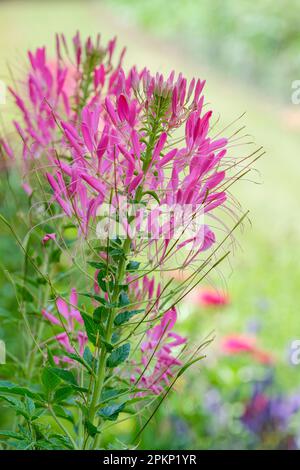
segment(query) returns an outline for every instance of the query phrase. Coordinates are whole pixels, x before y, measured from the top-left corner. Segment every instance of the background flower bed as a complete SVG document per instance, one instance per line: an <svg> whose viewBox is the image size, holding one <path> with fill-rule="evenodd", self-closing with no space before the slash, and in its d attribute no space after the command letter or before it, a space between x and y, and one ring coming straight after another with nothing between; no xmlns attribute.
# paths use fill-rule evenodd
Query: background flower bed
<svg viewBox="0 0 300 470"><path fill-rule="evenodd" d="M251 208L253 227L243 239L243 251L233 261L236 268L227 284L231 300L227 309L195 307L181 324L182 332L194 332L193 323L201 318L202 328L197 329L203 336L214 328L217 335L213 350L219 360L219 347L223 336L229 333L241 333L248 329L249 320L258 319L260 324L259 343L274 356L275 387L285 394L294 393L299 385L299 367L290 365L288 358L289 345L292 340L300 338L300 326L298 318L299 292L299 249L298 194L300 137L298 129L291 126L285 109L290 103L290 81L281 79L281 88L286 96L284 110L277 102L277 96L271 99L242 82L238 76L229 79L227 73L216 72L207 56L204 64L193 54L189 55L189 46L179 51L177 42L166 42L139 25L135 26L136 16L131 14L135 7L126 10L131 23L120 22L121 10L111 8L111 2L86 2L83 6L80 2L64 2L57 3L5 2L1 3L0 64L1 80L10 81L5 64L7 57L22 70L21 53L25 48L32 48L41 43L51 44L52 34L58 30L71 35L79 25L83 35L101 30L106 38L111 36L113 30L118 32L119 42L128 44L128 63L132 64L141 58L146 59L150 68L168 71L171 63L177 69L183 68L191 74L208 78L207 95L213 97L212 104L221 113L223 123L229 123L246 110L247 114L243 121L247 126L247 131L263 144L268 154L257 166L263 176L257 175L256 181L264 183L251 192L252 185L246 185L240 195L245 207ZM201 412L206 394L205 388L196 387L196 381L191 377L193 387L192 399L182 407L180 394L174 394L149 429L145 431L143 445L148 447L154 430L159 426L168 427L174 418L168 414L175 409L178 426L188 430L182 433L190 438L185 441L176 441L173 437L157 440L156 447L209 447L214 444L209 439L205 440L205 420ZM250 396L252 392L251 385L261 374L261 365L256 365L251 356L240 359L227 357L220 361L216 371L219 390L223 401L229 400L232 392L243 380L246 385L246 395ZM1 265L7 267L17 266L19 260L17 251L9 242L8 234L1 232ZM5 321L6 312L14 307L13 292L1 269L1 323ZM1 175L1 211L12 214L15 210L14 201L7 199L6 180ZM203 384L212 382L210 371L202 366ZM240 435L242 448L254 444L244 435ZM118 431L121 438L131 431L124 425ZM222 279L217 276L210 281L223 289ZM14 349L14 335L8 341L10 350ZM234 417L239 415L241 409L238 399ZM5 426L5 414L1 411L1 425ZM1 106L3 113L10 113L10 108ZM249 37L249 47L254 48L253 38ZM237 437L233 432L232 441L228 443L229 448ZM191 388L189 383L184 382L179 386ZM287 58L289 53L288 48L283 48ZM245 376L245 369L253 372ZM220 38L216 41L223 42L219 27Z"/></svg>

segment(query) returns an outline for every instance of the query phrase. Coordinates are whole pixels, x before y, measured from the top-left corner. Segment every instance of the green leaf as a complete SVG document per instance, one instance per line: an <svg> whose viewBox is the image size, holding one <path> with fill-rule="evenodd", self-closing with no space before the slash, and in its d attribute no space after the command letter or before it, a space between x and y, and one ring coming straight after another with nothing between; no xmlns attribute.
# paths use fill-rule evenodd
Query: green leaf
<svg viewBox="0 0 300 470"><path fill-rule="evenodd" d="M92 370L94 366L95 367L96 367L97 361L94 357L91 351L87 345L84 350L83 357L83 358L90 367Z"/></svg>
<svg viewBox="0 0 300 470"><path fill-rule="evenodd" d="M125 254L123 250L124 249L118 248L114 248L110 250L109 251L110 256L117 259L118 261L121 258L125 258Z"/></svg>
<svg viewBox="0 0 300 470"><path fill-rule="evenodd" d="M67 353L66 356L75 361L81 364L91 373L93 372L89 364L85 361L83 357L75 353Z"/></svg>
<svg viewBox="0 0 300 470"><path fill-rule="evenodd" d="M148 194L152 196L158 203L160 206L160 200L157 194L155 194L157 193L151 190L146 190L148 191L143 192L143 195Z"/></svg>
<svg viewBox="0 0 300 470"><path fill-rule="evenodd" d="M62 369L54 367L51 367L50 370L52 372L59 378L63 381L71 385L72 386L78 387L77 381L76 380L73 374L70 370Z"/></svg>
<svg viewBox="0 0 300 470"><path fill-rule="evenodd" d="M104 262L97 262L91 261L87 263L89 264L89 265L96 269L102 269L106 268L106 263Z"/></svg>
<svg viewBox="0 0 300 470"><path fill-rule="evenodd" d="M114 287L114 282L111 280L106 280L107 277L109 277L109 273L107 269L105 268L98 271L97 280L98 284L103 291L106 292L109 290L112 291Z"/></svg>
<svg viewBox="0 0 300 470"><path fill-rule="evenodd" d="M25 404L25 409L28 414L28 415L32 417L35 413L36 407L35 409L35 405L33 401L33 400L26 396L25 399L24 406Z"/></svg>
<svg viewBox="0 0 300 470"><path fill-rule="evenodd" d="M101 397L101 403L103 402L107 402L114 398L125 394L125 393L130 391L132 389L123 388L125 389L106 389L102 390Z"/></svg>
<svg viewBox="0 0 300 470"><path fill-rule="evenodd" d="M139 269L140 263L140 262L135 261L131 261L127 264L126 269L127 271L132 272L133 272Z"/></svg>
<svg viewBox="0 0 300 470"><path fill-rule="evenodd" d="M49 262L52 263L59 263L62 251L60 250L62 249L57 248L52 251L49 258Z"/></svg>
<svg viewBox="0 0 300 470"><path fill-rule="evenodd" d="M177 375L178 378L191 366L197 362L205 358L206 356L204 355L202 356L200 356L190 361L182 367L179 371Z"/></svg>
<svg viewBox="0 0 300 470"><path fill-rule="evenodd" d="M100 306L95 309L93 313L93 320L97 323L103 323L105 319L106 320L108 312L106 307L104 306Z"/></svg>
<svg viewBox="0 0 300 470"><path fill-rule="evenodd" d="M22 440L23 438L24 437L20 434L15 432L3 430L0 430L0 437L7 437L14 438L18 440Z"/></svg>
<svg viewBox="0 0 300 470"><path fill-rule="evenodd" d="M25 419L30 420L30 415L26 409L24 403L14 397L4 397L3 395L2 399L9 404L10 409L11 407L15 411L17 415L22 415Z"/></svg>
<svg viewBox="0 0 300 470"><path fill-rule="evenodd" d="M119 332L118 331L114 331L111 338L111 343L114 344L118 342L120 340L121 336Z"/></svg>
<svg viewBox="0 0 300 470"><path fill-rule="evenodd" d="M69 438L65 436L63 436L59 434L54 434L52 435L46 439L42 439L37 442L37 445L38 449L45 450L54 450L69 449L73 449L73 446Z"/></svg>
<svg viewBox="0 0 300 470"><path fill-rule="evenodd" d="M29 450L33 448L34 444L34 442L33 442L28 439L21 439L23 440L15 441L9 441L9 445L13 447L18 450Z"/></svg>
<svg viewBox="0 0 300 470"><path fill-rule="evenodd" d="M33 302L34 298L32 294L30 292L26 287L21 285L17 283L16 284L16 285L18 293L25 302Z"/></svg>
<svg viewBox="0 0 300 470"><path fill-rule="evenodd" d="M59 377L48 367L47 367L43 369L41 380L42 378L42 383L47 393L52 392L59 385L61 381Z"/></svg>
<svg viewBox="0 0 300 470"><path fill-rule="evenodd" d="M0 392L7 393L5 394L13 395L28 396L28 397L37 399L41 400L41 396L37 393L32 391L26 387L22 387L8 381L4 381L0 380Z"/></svg>
<svg viewBox="0 0 300 470"><path fill-rule="evenodd" d="M86 331L89 340L95 347L97 344L97 339L99 343L98 338L103 337L105 333L102 325L94 321L92 317L84 313L81 314L81 315L83 319Z"/></svg>
<svg viewBox="0 0 300 470"><path fill-rule="evenodd" d="M67 409L59 405L54 405L53 408L54 412L56 416L67 420L73 423L74 422L74 418L71 412Z"/></svg>
<svg viewBox="0 0 300 470"><path fill-rule="evenodd" d="M55 363L54 358L52 352L48 346L47 348L47 355L48 361L50 365L51 366L55 367Z"/></svg>
<svg viewBox="0 0 300 470"><path fill-rule="evenodd" d="M130 311L125 311L120 313L115 317L114 322L115 325L118 326L122 325L122 324L127 322L135 315L140 313L144 311L145 310L134 310Z"/></svg>
<svg viewBox="0 0 300 470"><path fill-rule="evenodd" d="M120 403L122 404L115 404L109 405L99 409L96 414L102 418L102 419L112 421L116 421L120 412L125 408L125 403Z"/></svg>
<svg viewBox="0 0 300 470"><path fill-rule="evenodd" d="M130 351L130 344L126 343L113 351L110 355L107 360L107 367L112 368L116 367L117 366L123 362L128 358Z"/></svg>
<svg viewBox="0 0 300 470"><path fill-rule="evenodd" d="M99 432L97 427L93 425L90 421L86 420L85 422L85 426L89 435L92 437L93 437Z"/></svg>
<svg viewBox="0 0 300 470"><path fill-rule="evenodd" d="M107 351L107 352L111 352L114 348L114 346L113 345L102 338L101 341L101 345L102 343L105 347Z"/></svg>
<svg viewBox="0 0 300 470"><path fill-rule="evenodd" d="M87 293L79 293L79 294L97 301L108 308L114 308L118 305L115 303L110 303L105 299L102 297L98 295ZM82 313L81 314L82 316Z"/></svg>
<svg viewBox="0 0 300 470"><path fill-rule="evenodd" d="M73 388L69 386L65 386L56 390L54 395L53 402L58 403L65 400L70 397L73 393Z"/></svg>
<svg viewBox="0 0 300 470"><path fill-rule="evenodd" d="M117 306L122 307L124 307L130 304L130 301L128 296L125 292L121 292L119 296L119 305Z"/></svg>

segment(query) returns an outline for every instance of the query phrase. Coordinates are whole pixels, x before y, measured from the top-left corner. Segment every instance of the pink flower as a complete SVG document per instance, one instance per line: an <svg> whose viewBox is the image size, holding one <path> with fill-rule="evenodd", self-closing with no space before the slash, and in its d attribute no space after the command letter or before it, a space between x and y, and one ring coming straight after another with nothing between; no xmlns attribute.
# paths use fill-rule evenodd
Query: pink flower
<svg viewBox="0 0 300 470"><path fill-rule="evenodd" d="M221 345L221 349L228 354L238 354L242 352L248 352L252 353L255 348L256 340L256 339L257 338L248 336L242 335L232 335L225 337L222 341Z"/></svg>
<svg viewBox="0 0 300 470"><path fill-rule="evenodd" d="M146 388L151 392L155 394L160 394L170 383L171 378L173 377L176 370L182 364L174 350L185 343L186 339L182 337L173 331L177 318L177 313L174 307L164 314L161 321L154 327L147 332L147 340L141 346L141 356L142 368L136 368L135 373L131 377L131 382L141 388ZM146 392L139 392L140 396ZM140 379L137 383L138 377Z"/></svg>
<svg viewBox="0 0 300 470"><path fill-rule="evenodd" d="M29 196L31 196L33 191L31 187L28 183L23 183L22 186L24 190L27 194Z"/></svg>
<svg viewBox="0 0 300 470"><path fill-rule="evenodd" d="M230 301L229 297L227 293L223 293L215 289L209 288L200 288L195 292L194 299L195 303L202 306L209 307L220 306L224 306L228 305Z"/></svg>
<svg viewBox="0 0 300 470"><path fill-rule="evenodd" d="M84 323L79 311L76 309L77 301L78 301L77 297L77 293L75 288L72 288L70 296L70 308L69 305L61 298L57 298L56 303L57 308L59 312L68 322L69 326L73 327L73 320L75 319L78 323L82 324Z"/></svg>
<svg viewBox="0 0 300 470"><path fill-rule="evenodd" d="M55 240L56 238L56 233L49 233L44 236L42 240L42 244L44 245L50 240Z"/></svg>
<svg viewBox="0 0 300 470"><path fill-rule="evenodd" d="M247 353L253 358L259 362L263 364L270 364L274 362L274 359L271 354L257 347L257 341L255 337L243 335L230 335L222 339L221 346L221 350L225 353L230 355L234 355L243 353Z"/></svg>
<svg viewBox="0 0 300 470"><path fill-rule="evenodd" d="M79 312L76 308L78 300L76 289L72 288L70 296L70 307L65 300L61 298L57 298L56 303L57 309L59 313L59 318L43 308L42 313L43 317L49 321L52 325L59 326L65 330L55 336L56 341L69 353L74 353L75 349L69 339L75 340L78 344L80 354L82 355L84 351L84 348L87 342L87 335L82 331L77 329L78 325L83 325L83 320ZM70 358L60 358L55 358L58 364L60 361L73 363Z"/></svg>

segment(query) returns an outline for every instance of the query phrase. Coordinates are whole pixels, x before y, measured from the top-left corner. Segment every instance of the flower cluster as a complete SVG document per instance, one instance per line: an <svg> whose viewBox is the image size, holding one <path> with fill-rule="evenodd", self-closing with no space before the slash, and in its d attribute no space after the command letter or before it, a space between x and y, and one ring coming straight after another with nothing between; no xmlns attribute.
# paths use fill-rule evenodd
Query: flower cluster
<svg viewBox="0 0 300 470"><path fill-rule="evenodd" d="M105 421L115 421L131 400L139 399L148 400L170 389L181 374L203 357L198 355L200 346L183 362L186 339L175 332L180 302L228 253L218 258L217 253L240 222L230 205L231 199L228 189L240 176L243 166L228 160L229 140L219 132L213 134L212 111L207 109L203 93L205 81L185 78L173 72L166 78L161 74L152 75L148 69L123 69L124 49L116 60L116 39L103 46L100 36L83 42L77 33L70 48L63 34L56 36L56 59L48 57L44 47L29 55L28 73L17 88L10 88L19 115L13 122L22 148L6 138L0 139L0 153L22 167L23 188L29 197L28 234L26 238L26 261L20 289L24 303L24 315L33 310L42 314L27 322L29 328L33 321L33 347L29 340L29 381L34 373L40 378L34 352L48 346L48 356L42 376L44 395L39 395L37 403L57 421L62 410L53 403L60 399L64 405L65 392L73 396L65 406L79 403L82 425L74 427L75 441L63 425L64 447L100 448L100 435ZM228 299L207 293L202 303L225 305ZM235 222L232 229L219 217L224 212ZM172 284L174 271L183 273L182 282ZM41 319L53 329L50 336L40 326ZM50 445L45 436L37 446ZM67 290L72 289L68 301L62 292ZM218 228L225 234L218 244ZM27 278L27 263L34 277ZM237 168L234 176L230 170Z"/></svg>
<svg viewBox="0 0 300 470"><path fill-rule="evenodd" d="M190 83L180 74L176 79L173 71L167 79L159 74L152 76L146 68L139 73L135 67L126 73L122 67L123 52L115 68L112 64L115 40L102 47L98 38L94 45L89 38L83 47L78 34L73 41L75 52L75 61L71 63L67 44L63 36L57 38L57 56L55 61L47 59L45 48L37 50L35 54L29 53L30 67L24 93L10 89L23 116L23 123L14 121L15 127L23 142L24 177L27 191L31 193L32 181L38 168L46 176L53 194L51 201L56 201L65 215L78 225L81 233L87 236L104 204L108 202L119 215L120 198L124 195L131 205L143 204L135 212L135 217L122 218L122 228L131 239L141 230L140 221L142 212L146 232L151 241L162 238L163 242L155 252L156 258L161 261L168 250L172 237L177 239L177 249L190 246L191 250L182 263L183 267L196 260L199 253L210 248L217 241L212 228L202 222L197 224L192 234L187 236L188 228L199 214L208 214L226 202L226 175L221 166L226 154L227 138L213 138L209 136L212 111L205 111L203 89L205 82L193 79ZM172 214L166 223L160 220L167 212ZM184 132L181 138L174 137L184 125ZM68 60L63 60L62 48L67 50ZM136 232L132 232L133 219ZM157 205L149 210L154 201ZM4 148L10 148L7 141Z"/></svg>
<svg viewBox="0 0 300 470"><path fill-rule="evenodd" d="M131 381L133 385L139 388L145 389L155 394L160 394L166 387L170 385L170 381L174 375L173 368L182 365L181 361L174 351L186 342L186 339L172 331L177 319L177 313L174 307L164 314L160 322L147 332L146 339L141 346L141 366L135 368L135 373L131 377ZM144 392L137 393L142 396Z"/></svg>
<svg viewBox="0 0 300 470"><path fill-rule="evenodd" d="M75 348L70 342L70 338L77 340L78 346L78 351L80 355L83 355L84 349L88 339L85 332L77 329L77 326L83 325L83 320L80 313L76 308L78 301L77 293L75 287L71 291L69 302L69 306L63 298L57 298L56 303L56 307L58 312L57 316L45 309L42 310L42 316L53 325L58 326L65 331L55 334L55 338L67 353L72 354L76 352ZM54 360L58 365L60 361L73 364L73 361L67 356L54 356Z"/></svg>

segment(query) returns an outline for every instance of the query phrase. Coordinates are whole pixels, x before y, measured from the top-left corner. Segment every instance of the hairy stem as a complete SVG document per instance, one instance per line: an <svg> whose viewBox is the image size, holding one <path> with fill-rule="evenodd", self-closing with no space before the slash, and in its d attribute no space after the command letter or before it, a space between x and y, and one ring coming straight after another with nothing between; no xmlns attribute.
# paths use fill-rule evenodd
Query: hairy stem
<svg viewBox="0 0 300 470"><path fill-rule="evenodd" d="M104 344L101 348L97 378L95 384L90 407L89 414L89 419L92 424L95 419L96 406L100 399L103 387L105 376L105 372L107 355L107 351ZM126 256L129 253L131 241L129 237L124 241L123 249L124 251L124 257L121 258L119 262L115 284L112 297L112 303L116 303L118 299L120 291L119 285L122 283L125 274L125 270ZM111 339L114 319L115 317L115 308L112 308L109 317L106 329L105 339L108 343ZM99 434L95 437L92 448L97 448L99 439Z"/></svg>

